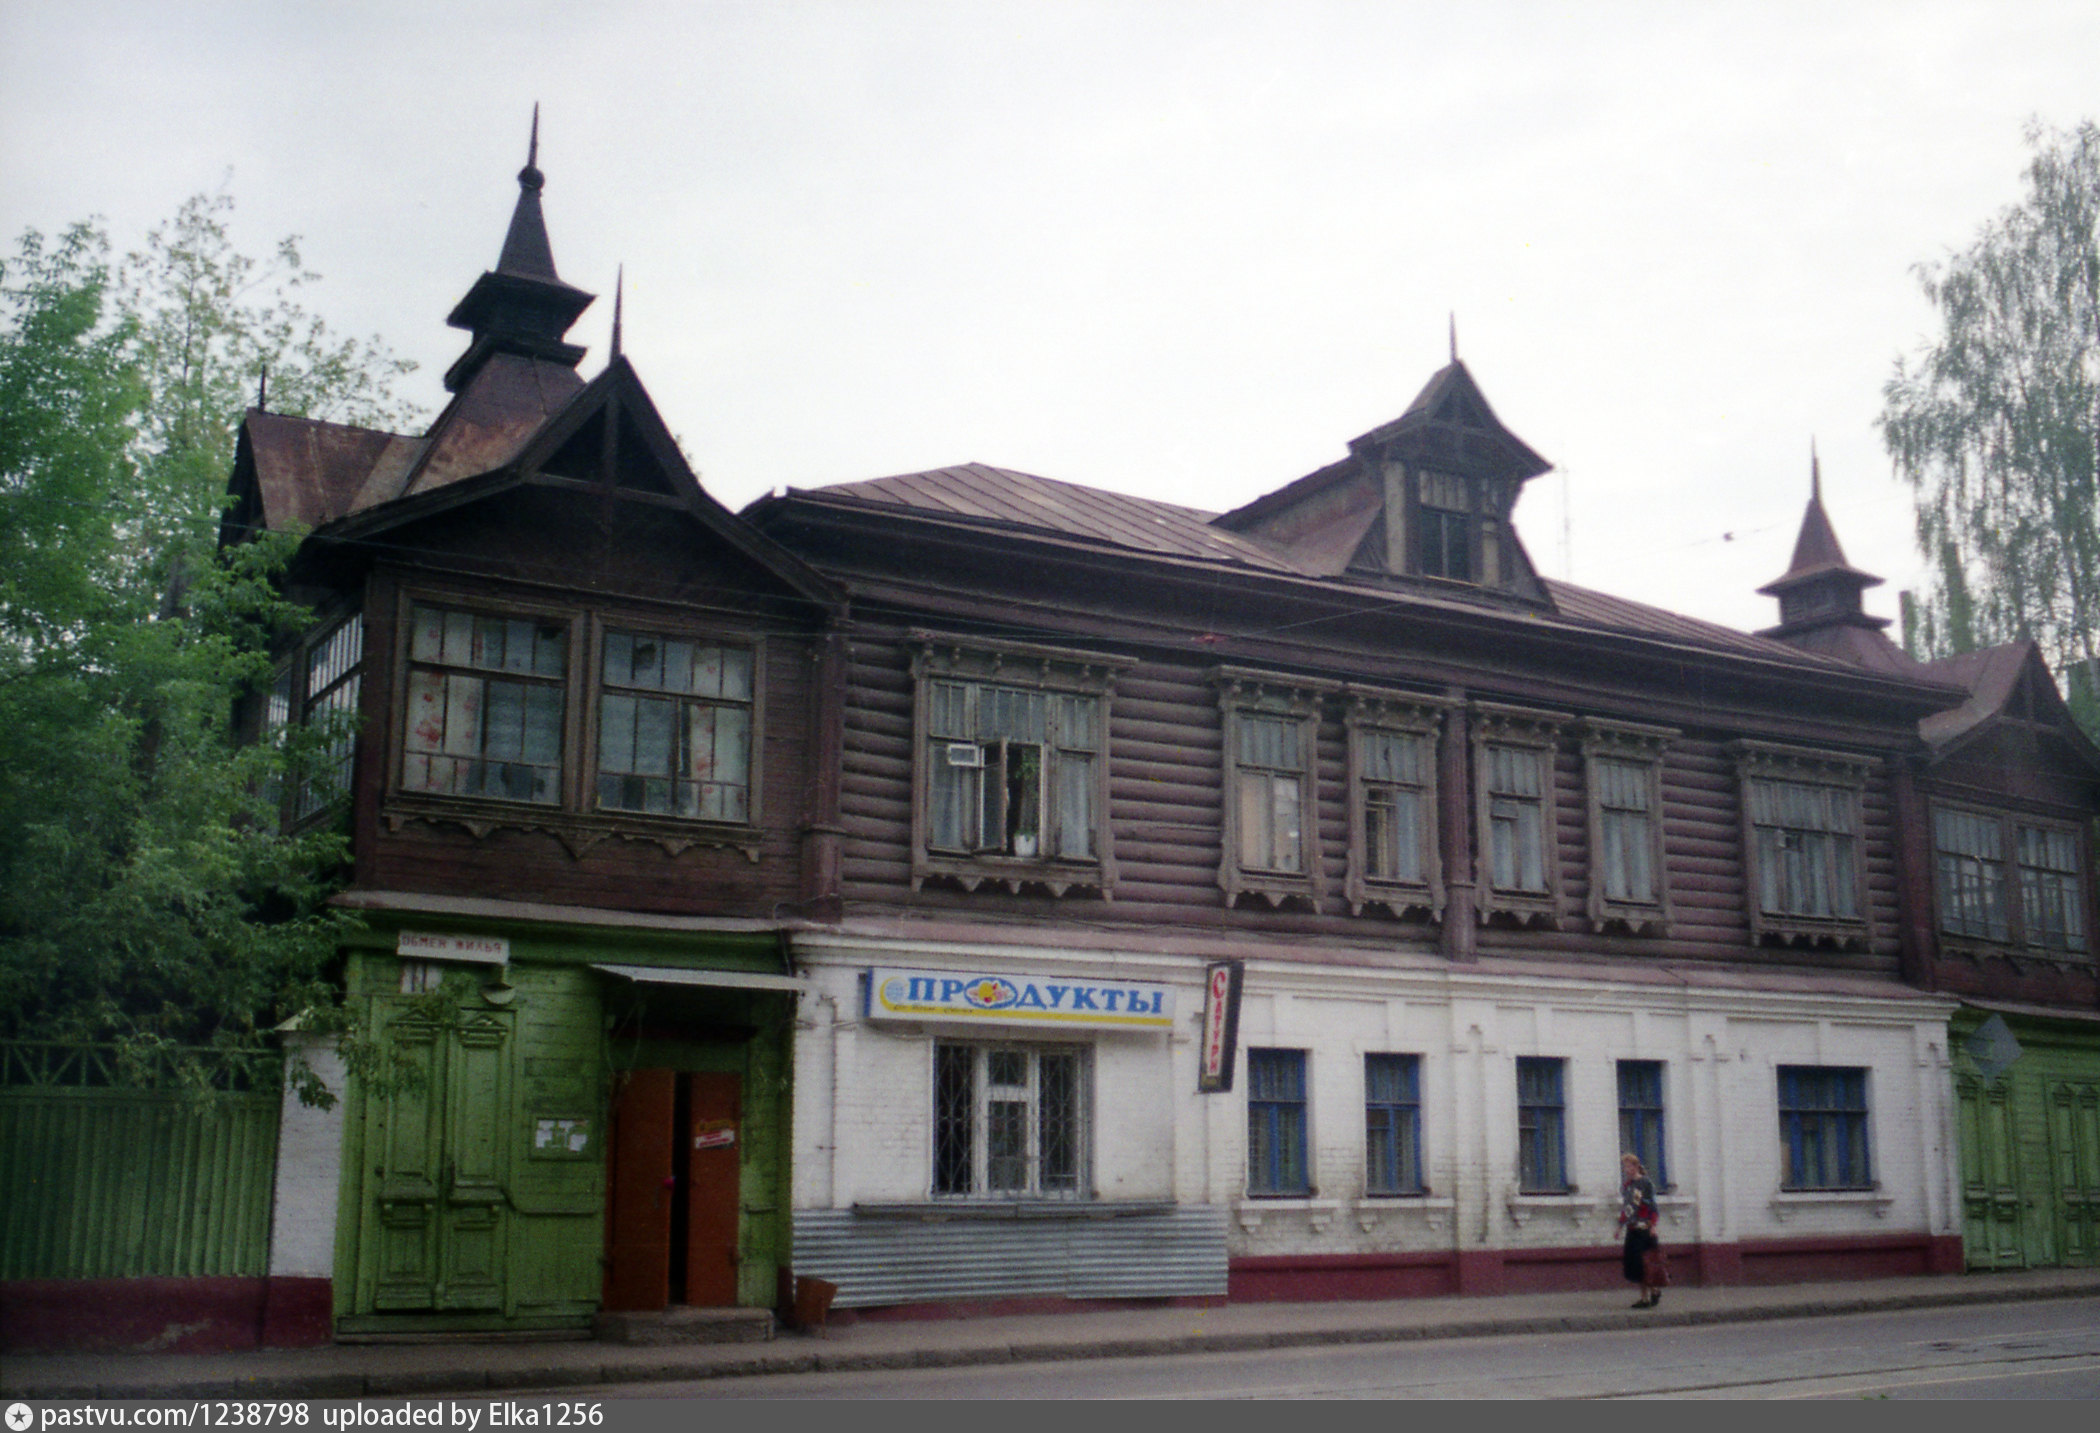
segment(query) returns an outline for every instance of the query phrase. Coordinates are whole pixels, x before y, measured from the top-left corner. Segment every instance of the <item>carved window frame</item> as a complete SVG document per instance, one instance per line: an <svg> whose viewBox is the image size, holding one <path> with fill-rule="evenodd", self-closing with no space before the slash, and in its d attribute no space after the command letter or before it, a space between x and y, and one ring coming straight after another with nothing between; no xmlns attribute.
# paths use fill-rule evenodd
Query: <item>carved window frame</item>
<svg viewBox="0 0 2100 1433"><path fill-rule="evenodd" d="M917 631L912 632L911 669L914 682L911 835L911 881L916 892L931 878L952 879L971 892L991 883L1014 894L1031 885L1059 898L1076 891L1112 901L1117 875L1110 810L1111 722L1115 680L1137 662L1132 658L1068 649ZM943 680L965 685L1004 687L1094 698L1097 704L1092 786L1094 854L1091 858L1041 855L1027 857L991 851L968 853L933 848L931 810L932 685Z"/></svg>
<svg viewBox="0 0 2100 1433"><path fill-rule="evenodd" d="M1440 842L1439 743L1449 703L1427 697L1348 686L1343 720L1347 729L1348 851L1345 893L1352 914L1360 915L1367 905L1380 904L1397 917L1415 910L1440 921L1446 904ZM1373 781L1368 777L1366 751L1372 734L1393 733L1419 738L1424 744L1420 781L1413 784L1418 794L1418 848L1421 853L1421 880L1407 881L1374 876L1370 869L1368 796Z"/></svg>
<svg viewBox="0 0 2100 1433"><path fill-rule="evenodd" d="M1562 862L1558 836L1557 759L1561 735L1576 719L1569 714L1477 701L1471 706L1473 789L1475 828L1476 904L1480 921L1501 914L1558 928L1561 922ZM1539 797L1543 891L1496 887L1493 877L1492 809L1495 797L1489 788L1490 749L1497 748L1534 751L1540 758L1541 790Z"/></svg>
<svg viewBox="0 0 2100 1433"><path fill-rule="evenodd" d="M1866 756L1742 739L1729 746L1737 767L1745 911L1752 942L1771 940L1831 944L1850 949L1865 949L1872 939L1871 894L1868 886L1864 800L1866 782L1878 760ZM1751 786L1756 780L1822 788L1841 793L1848 802L1853 825L1850 868L1856 915L1827 917L1764 911L1762 900L1762 856Z"/></svg>
<svg viewBox="0 0 2100 1433"><path fill-rule="evenodd" d="M2076 822L1965 801L1934 799L1930 804L1930 829L1935 930L1942 945L1949 950L2004 955L2068 965L2090 965L2095 959L2096 933L2084 927L2089 917L2082 896L2090 888L2091 852L2089 838ZM2002 937L1953 929L1944 867L1946 853L1939 842L1941 815L1963 815L1995 825L2000 843L1996 889L2006 931ZM2031 830L2068 838L2072 844L2071 895L2079 901L2072 907L2081 923L2080 944L2053 945L2036 941L2029 930L2025 871L2033 868L2023 857L2021 833Z"/></svg>
<svg viewBox="0 0 2100 1433"><path fill-rule="evenodd" d="M1341 688L1338 683L1240 668L1220 667L1213 672L1221 714L1221 857L1217 879L1229 906L1252 894L1274 908L1295 897L1317 906L1326 893L1320 826L1318 739L1325 699ZM1244 866L1239 811L1240 728L1249 715L1295 723L1302 758L1300 798L1300 869L1294 873Z"/></svg>
<svg viewBox="0 0 2100 1433"><path fill-rule="evenodd" d="M767 691L768 640L764 634L626 609L528 600L464 588L404 583L394 603L392 695L382 817L394 832L413 820L460 825L479 840L499 828L553 833L578 859L608 837L653 842L673 856L695 846L735 849L755 864L761 854ZM479 617L537 622L562 628L563 673L557 792L553 802L529 802L484 794L460 795L414 789L404 779L411 671L421 664L412 655L417 606L464 612ZM606 629L747 650L751 660L747 812L741 820L683 816L599 807L596 798L604 641Z"/></svg>
<svg viewBox="0 0 2100 1433"><path fill-rule="evenodd" d="M1576 727L1583 762L1588 850L1588 915L1594 929L1617 923L1636 935L1665 935L1671 919L1662 775L1669 743L1682 734L1675 728L1586 717ZM1603 760L1641 767L1645 773L1648 820L1648 855L1653 887L1652 899L1642 901L1608 896L1604 876L1606 814L1598 765Z"/></svg>

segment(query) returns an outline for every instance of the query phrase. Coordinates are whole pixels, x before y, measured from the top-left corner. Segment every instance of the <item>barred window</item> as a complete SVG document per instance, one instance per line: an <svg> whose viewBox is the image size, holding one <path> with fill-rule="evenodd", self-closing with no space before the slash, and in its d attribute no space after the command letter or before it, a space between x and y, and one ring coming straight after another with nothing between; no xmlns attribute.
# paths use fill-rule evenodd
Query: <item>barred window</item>
<svg viewBox="0 0 2100 1433"><path fill-rule="evenodd" d="M1564 1081L1564 1059L1520 1057L1516 1062L1518 1118L1518 1172L1521 1192L1563 1194L1569 1190L1566 1156Z"/></svg>
<svg viewBox="0 0 2100 1433"><path fill-rule="evenodd" d="M492 616L417 604L412 614L402 784L406 791L550 804L561 802L561 758L566 639L566 625L550 620Z"/></svg>
<svg viewBox="0 0 2100 1433"><path fill-rule="evenodd" d="M1664 1116L1663 1065L1658 1061L1622 1060L1617 1062L1620 1151L1637 1155L1652 1181L1660 1189L1668 1186Z"/></svg>
<svg viewBox="0 0 2100 1433"><path fill-rule="evenodd" d="M1848 920L1857 919L1861 911L1855 848L1858 824L1858 794L1847 787L1755 778L1746 784L1754 837L1759 909L1769 915Z"/></svg>
<svg viewBox="0 0 2100 1433"><path fill-rule="evenodd" d="M754 660L750 649L609 629L603 639L597 790L599 808L734 822L749 818Z"/></svg>
<svg viewBox="0 0 2100 1433"><path fill-rule="evenodd" d="M1081 1048L939 1043L935 1044L932 1193L938 1197L1039 1198L1077 1199L1088 1193L1087 1051Z"/></svg>
<svg viewBox="0 0 2100 1433"><path fill-rule="evenodd" d="M1784 1189L1872 1188L1869 1140L1866 1069L1858 1068L1779 1066L1777 1074Z"/></svg>
<svg viewBox="0 0 2100 1433"><path fill-rule="evenodd" d="M1422 1168L1418 1055L1373 1053L1365 1055L1366 1119L1366 1192L1375 1195L1409 1195L1425 1192Z"/></svg>
<svg viewBox="0 0 2100 1433"><path fill-rule="evenodd" d="M1301 1196L1310 1192L1306 1084L1306 1051L1294 1049L1249 1049L1248 1053L1248 1194L1255 1196Z"/></svg>

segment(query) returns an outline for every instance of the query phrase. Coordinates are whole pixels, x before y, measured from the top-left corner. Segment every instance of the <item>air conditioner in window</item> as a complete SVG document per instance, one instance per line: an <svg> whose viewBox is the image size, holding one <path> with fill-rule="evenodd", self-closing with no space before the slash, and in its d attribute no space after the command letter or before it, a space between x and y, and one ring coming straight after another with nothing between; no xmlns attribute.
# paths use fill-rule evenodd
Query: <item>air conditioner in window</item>
<svg viewBox="0 0 2100 1433"><path fill-rule="evenodd" d="M973 743L951 743L946 746L946 762L950 767L982 768L985 764L983 747Z"/></svg>

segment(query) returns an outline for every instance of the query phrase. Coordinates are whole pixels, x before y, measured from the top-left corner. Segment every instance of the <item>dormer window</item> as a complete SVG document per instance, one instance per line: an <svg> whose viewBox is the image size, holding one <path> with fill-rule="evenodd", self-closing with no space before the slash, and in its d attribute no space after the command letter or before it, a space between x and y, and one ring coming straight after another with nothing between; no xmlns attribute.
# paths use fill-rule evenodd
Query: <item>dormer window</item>
<svg viewBox="0 0 2100 1433"><path fill-rule="evenodd" d="M1473 556L1475 533L1472 484L1464 478L1424 469L1419 474L1417 522L1418 536L1418 569L1422 575L1469 582L1475 579Z"/></svg>

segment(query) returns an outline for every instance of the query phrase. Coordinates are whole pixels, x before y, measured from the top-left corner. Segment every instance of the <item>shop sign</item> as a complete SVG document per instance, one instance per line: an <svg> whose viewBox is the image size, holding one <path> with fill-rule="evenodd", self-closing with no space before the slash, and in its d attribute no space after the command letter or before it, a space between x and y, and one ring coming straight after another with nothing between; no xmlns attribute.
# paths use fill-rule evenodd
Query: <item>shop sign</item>
<svg viewBox="0 0 2100 1433"><path fill-rule="evenodd" d="M1173 990L1163 985L1018 974L956 973L877 968L869 973L864 1014L871 1020L951 1020L971 1023L1066 1028L1130 1029L1170 1029L1174 1020Z"/></svg>
<svg viewBox="0 0 2100 1433"><path fill-rule="evenodd" d="M508 938L500 937L426 933L403 931L398 935L397 954L405 959L501 965L508 963L510 954Z"/></svg>
<svg viewBox="0 0 2100 1433"><path fill-rule="evenodd" d="M1242 961L1233 960L1214 963L1206 968L1204 1015L1199 1063L1199 1093L1218 1093L1231 1091L1235 1071L1239 1016L1244 969Z"/></svg>

